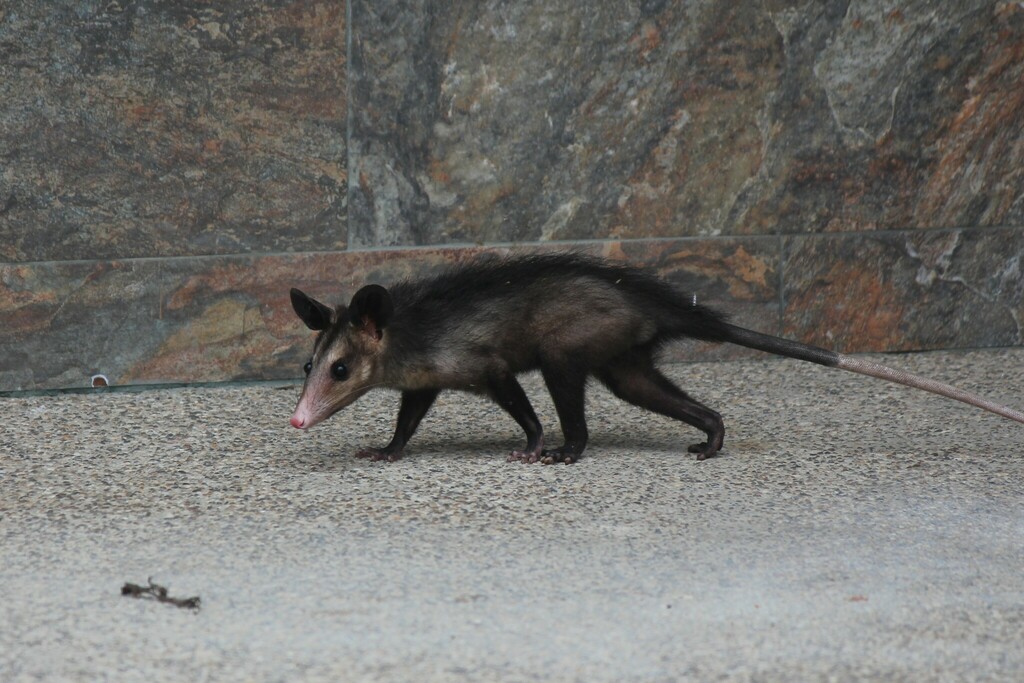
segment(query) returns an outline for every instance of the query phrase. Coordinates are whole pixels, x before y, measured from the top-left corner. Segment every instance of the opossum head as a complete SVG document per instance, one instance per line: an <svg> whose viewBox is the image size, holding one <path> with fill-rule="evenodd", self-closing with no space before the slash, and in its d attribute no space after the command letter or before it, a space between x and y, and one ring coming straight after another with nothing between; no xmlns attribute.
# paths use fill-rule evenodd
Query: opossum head
<svg viewBox="0 0 1024 683"><path fill-rule="evenodd" d="M299 400L291 420L292 427L305 429L317 424L353 402L372 388L381 384L383 375L382 356L387 343L386 327L393 309L391 298L386 289L377 285L368 285L357 292L349 305L332 308L295 289L291 290L291 302L296 313L309 328L318 332L312 355L304 367L306 377Z"/></svg>

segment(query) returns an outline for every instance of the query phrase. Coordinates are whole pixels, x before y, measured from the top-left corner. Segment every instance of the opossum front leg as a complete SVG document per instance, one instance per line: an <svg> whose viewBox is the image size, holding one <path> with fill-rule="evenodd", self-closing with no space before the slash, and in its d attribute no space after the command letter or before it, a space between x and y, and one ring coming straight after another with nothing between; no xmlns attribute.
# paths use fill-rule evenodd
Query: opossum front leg
<svg viewBox="0 0 1024 683"><path fill-rule="evenodd" d="M697 454L697 460L704 460L713 456L721 449L724 439L724 424L720 415L690 397L656 369L649 354L641 351L636 351L618 357L595 374L616 396L639 407L682 421L706 432L707 441L689 446L688 451Z"/></svg>
<svg viewBox="0 0 1024 683"><path fill-rule="evenodd" d="M542 362L541 372L550 393L560 421L565 442L561 447L543 450L541 461L545 464L561 463L570 464L575 462L580 458L588 440L588 432L585 417L585 389L587 377L587 368L577 366L567 359L559 362Z"/></svg>
<svg viewBox="0 0 1024 683"><path fill-rule="evenodd" d="M415 432L420 422L434 402L439 392L436 388L403 392L394 436L388 445L382 448L376 448L370 447L361 449L354 456L358 458L368 458L375 461L386 461L393 462L401 458L404 447Z"/></svg>
<svg viewBox="0 0 1024 683"><path fill-rule="evenodd" d="M521 451L513 451L508 458L508 462L517 461L528 463L538 462L543 448L543 429L522 387L510 372L490 377L487 382L490 396L513 417L526 433L527 441L525 449Z"/></svg>

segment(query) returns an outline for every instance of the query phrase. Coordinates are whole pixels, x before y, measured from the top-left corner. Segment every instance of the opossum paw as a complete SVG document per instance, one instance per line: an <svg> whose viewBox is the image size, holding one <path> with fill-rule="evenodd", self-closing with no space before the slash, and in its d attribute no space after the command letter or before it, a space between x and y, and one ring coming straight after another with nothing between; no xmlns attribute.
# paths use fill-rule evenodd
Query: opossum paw
<svg viewBox="0 0 1024 683"><path fill-rule="evenodd" d="M697 460L700 461L713 457L718 452L718 448L711 448L707 442L702 442L704 443L692 444L688 447L688 452L697 454Z"/></svg>
<svg viewBox="0 0 1024 683"><path fill-rule="evenodd" d="M581 454L574 449L563 447L545 450L542 452L540 462L546 465L557 464L555 463L573 464L579 460Z"/></svg>
<svg viewBox="0 0 1024 683"><path fill-rule="evenodd" d="M536 463L541 460L542 448L539 446L534 449L530 449L522 451L516 450L511 453L507 458L507 462L520 462L528 464Z"/></svg>
<svg viewBox="0 0 1024 683"><path fill-rule="evenodd" d="M507 459L507 462L520 462L529 464L538 462L540 457L538 453L530 451L516 451L511 452Z"/></svg>
<svg viewBox="0 0 1024 683"><path fill-rule="evenodd" d="M386 449L369 447L361 449L355 453L355 458L367 459L374 461L381 461L394 462L402 458L402 451L389 451Z"/></svg>

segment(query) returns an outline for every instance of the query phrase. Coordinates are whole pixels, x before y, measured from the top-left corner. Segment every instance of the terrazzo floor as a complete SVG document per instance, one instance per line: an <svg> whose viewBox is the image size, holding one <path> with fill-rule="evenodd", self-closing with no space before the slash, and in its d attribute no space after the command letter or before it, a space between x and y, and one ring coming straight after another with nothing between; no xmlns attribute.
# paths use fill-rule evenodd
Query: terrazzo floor
<svg viewBox="0 0 1024 683"><path fill-rule="evenodd" d="M397 394L376 392L305 434L287 425L297 385L178 389L0 398L0 680L285 680L502 681L835 680L1024 680L1024 426L942 398L814 365L773 359L666 367L697 398L723 412L727 430L725 450L715 459L697 463L684 449L700 435L683 425L620 403L596 385L588 394L591 446L579 464L548 466L506 463L506 452L521 445L518 428L500 409L477 397L444 393L399 463L373 463L350 457L360 445L386 443L397 410ZM1024 349L889 356L883 362L941 379L1021 408ZM150 577L179 597L201 596L199 612L119 595L123 582L144 583ZM523 382L554 442L558 420L538 377Z"/></svg>

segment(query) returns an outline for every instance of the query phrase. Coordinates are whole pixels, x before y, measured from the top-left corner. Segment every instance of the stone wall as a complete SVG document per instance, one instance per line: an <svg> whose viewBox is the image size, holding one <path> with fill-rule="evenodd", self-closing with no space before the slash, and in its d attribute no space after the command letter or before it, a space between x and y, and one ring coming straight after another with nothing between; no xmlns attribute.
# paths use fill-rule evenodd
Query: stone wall
<svg viewBox="0 0 1024 683"><path fill-rule="evenodd" d="M1019 2L911 0L721 2L708 0L483 1L439 3L387 0L62 1L22 0L0 6L0 391L83 386L98 372L117 384L295 377L309 340L288 306L287 289L296 284L331 301L345 300L359 283L429 272L487 250L573 247L648 266L730 312L741 324L850 352L1020 345L1024 303L1024 7ZM736 353L683 344L674 357L721 357Z"/></svg>

